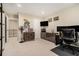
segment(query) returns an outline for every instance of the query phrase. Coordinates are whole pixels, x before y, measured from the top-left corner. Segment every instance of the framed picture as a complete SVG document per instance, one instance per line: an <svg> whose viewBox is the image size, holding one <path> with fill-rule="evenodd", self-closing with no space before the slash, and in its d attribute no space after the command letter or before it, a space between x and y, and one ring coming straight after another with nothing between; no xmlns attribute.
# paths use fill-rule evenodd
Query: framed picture
<svg viewBox="0 0 79 59"><path fill-rule="evenodd" d="M57 17L54 17L54 21L55 21L59 20L59 16L55 16Z"/></svg>

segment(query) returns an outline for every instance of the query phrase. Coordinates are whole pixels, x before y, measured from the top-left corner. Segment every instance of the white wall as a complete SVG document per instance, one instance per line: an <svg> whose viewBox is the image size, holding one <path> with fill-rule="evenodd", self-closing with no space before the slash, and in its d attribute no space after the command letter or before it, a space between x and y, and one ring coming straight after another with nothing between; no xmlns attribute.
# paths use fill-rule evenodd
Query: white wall
<svg viewBox="0 0 79 59"><path fill-rule="evenodd" d="M40 20L42 19L35 17L30 16L23 14L19 14L19 29L21 25L22 27L24 23L24 19L27 19L30 23L30 27L33 28L33 29L35 33L35 39L40 39ZM19 31L19 36L20 36L20 32ZM19 37L19 38L20 38L20 37Z"/></svg>
<svg viewBox="0 0 79 59"><path fill-rule="evenodd" d="M59 25L63 26L70 25L79 25L79 5L76 6L72 6L74 7L67 8L56 13L51 16L47 17L49 18L52 17L52 18L56 16L59 16L59 20L57 21L52 21L51 25L50 23L49 26L50 31L52 29L54 29L54 32L58 32L56 31L57 29L56 30L57 26L61 26ZM48 30L48 31L49 31L49 30Z"/></svg>

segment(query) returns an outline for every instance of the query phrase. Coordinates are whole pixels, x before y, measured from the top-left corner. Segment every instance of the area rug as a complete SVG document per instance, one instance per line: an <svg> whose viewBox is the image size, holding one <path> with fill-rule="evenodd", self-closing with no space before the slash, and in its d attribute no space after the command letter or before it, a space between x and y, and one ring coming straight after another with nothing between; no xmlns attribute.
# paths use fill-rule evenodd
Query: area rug
<svg viewBox="0 0 79 59"><path fill-rule="evenodd" d="M76 56L72 54L72 50L66 48L65 47L63 51L63 48L61 46L57 46L59 47L56 47L50 50L60 56Z"/></svg>

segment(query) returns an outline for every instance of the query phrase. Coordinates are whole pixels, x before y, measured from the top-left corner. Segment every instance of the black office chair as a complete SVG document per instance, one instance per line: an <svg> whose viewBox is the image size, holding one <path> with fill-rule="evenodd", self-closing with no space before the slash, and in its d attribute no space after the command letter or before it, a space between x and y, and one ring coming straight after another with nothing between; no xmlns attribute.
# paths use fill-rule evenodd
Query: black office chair
<svg viewBox="0 0 79 59"><path fill-rule="evenodd" d="M62 31L62 35L63 43L69 45L75 43L77 39L76 40L75 29L63 29Z"/></svg>
<svg viewBox="0 0 79 59"><path fill-rule="evenodd" d="M74 50L75 52L74 47L75 49L75 43L78 41L75 33L75 29L63 29L62 32L62 37L63 43L62 41L63 45L62 44L63 48L66 48L71 49L73 54L75 54Z"/></svg>

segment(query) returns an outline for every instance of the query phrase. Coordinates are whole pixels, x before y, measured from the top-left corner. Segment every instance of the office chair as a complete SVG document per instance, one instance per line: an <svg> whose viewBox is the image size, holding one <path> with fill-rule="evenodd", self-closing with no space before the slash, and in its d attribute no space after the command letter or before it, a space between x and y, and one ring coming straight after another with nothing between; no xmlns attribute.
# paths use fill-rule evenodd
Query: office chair
<svg viewBox="0 0 79 59"><path fill-rule="evenodd" d="M75 43L76 41L75 29L63 29L62 31L62 35L63 43L69 45Z"/></svg>
<svg viewBox="0 0 79 59"><path fill-rule="evenodd" d="M76 29L63 29L62 32L62 38L63 42L62 40L63 46L62 44L63 49L66 48L71 49L73 54L75 54L75 50L76 46L75 43L78 41L76 37L75 30Z"/></svg>

